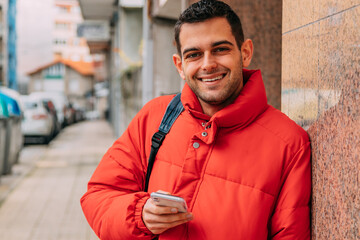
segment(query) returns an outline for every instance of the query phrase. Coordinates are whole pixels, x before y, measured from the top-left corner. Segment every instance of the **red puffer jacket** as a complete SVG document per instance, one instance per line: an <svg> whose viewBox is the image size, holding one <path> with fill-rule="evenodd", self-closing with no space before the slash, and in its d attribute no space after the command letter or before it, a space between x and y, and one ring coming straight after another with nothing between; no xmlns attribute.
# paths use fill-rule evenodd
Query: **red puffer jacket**
<svg viewBox="0 0 360 240"><path fill-rule="evenodd" d="M311 187L310 164L310 144L306 132L278 110L268 105L260 71L244 70L245 85L236 101L218 112L210 118L202 113L201 107L196 97L186 84L183 90L181 99L185 109L176 121L166 138L157 155L149 185L149 192L163 190L184 198L195 219L165 232L158 239L228 239L260 240L265 239L310 239L309 204ZM81 200L82 207L88 222L101 239L150 239L154 237L142 222L141 211L150 194L142 192L150 149L152 135L156 132L166 108L173 96L164 96L153 100L144 107L133 120L126 131L114 144L104 156L88 184L88 190Z"/></svg>

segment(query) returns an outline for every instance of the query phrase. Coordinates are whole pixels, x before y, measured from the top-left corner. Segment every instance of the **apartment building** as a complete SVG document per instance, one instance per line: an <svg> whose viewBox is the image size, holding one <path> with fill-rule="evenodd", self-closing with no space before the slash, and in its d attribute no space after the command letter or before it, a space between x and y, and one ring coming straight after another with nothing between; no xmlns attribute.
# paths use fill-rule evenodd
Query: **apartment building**
<svg viewBox="0 0 360 240"><path fill-rule="evenodd" d="M53 30L52 37L53 38L52 49L55 59L61 58L64 59L69 59L73 61L80 61L91 62L92 58L88 47L85 39L83 38L77 37L77 28L78 24L82 23L83 21L79 4L77 0L55 0L55 10Z"/></svg>

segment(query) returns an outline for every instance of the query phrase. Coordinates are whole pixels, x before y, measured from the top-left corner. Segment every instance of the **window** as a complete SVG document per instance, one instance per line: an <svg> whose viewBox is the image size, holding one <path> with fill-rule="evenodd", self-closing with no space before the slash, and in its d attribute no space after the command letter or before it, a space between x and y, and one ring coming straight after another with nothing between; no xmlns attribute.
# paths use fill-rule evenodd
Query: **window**
<svg viewBox="0 0 360 240"><path fill-rule="evenodd" d="M63 64L62 64L59 63L52 66L51 66L44 70L43 71L44 78L49 79L58 79L63 77L65 72L65 68Z"/></svg>
<svg viewBox="0 0 360 240"><path fill-rule="evenodd" d="M58 30L69 30L70 28L70 24L65 22L56 22L55 24L55 28Z"/></svg>
<svg viewBox="0 0 360 240"><path fill-rule="evenodd" d="M73 45L75 46L79 46L80 44L80 39L78 38L74 38L73 41Z"/></svg>
<svg viewBox="0 0 360 240"><path fill-rule="evenodd" d="M76 14L81 13L80 7L78 6L74 6L71 8L71 12L74 13L78 13Z"/></svg>
<svg viewBox="0 0 360 240"><path fill-rule="evenodd" d="M67 40L65 39L57 39L57 38L53 40L53 43L56 45L66 45L67 44Z"/></svg>
<svg viewBox="0 0 360 240"><path fill-rule="evenodd" d="M56 11L59 13L68 13L69 12L68 7L64 6L57 5L56 7Z"/></svg>

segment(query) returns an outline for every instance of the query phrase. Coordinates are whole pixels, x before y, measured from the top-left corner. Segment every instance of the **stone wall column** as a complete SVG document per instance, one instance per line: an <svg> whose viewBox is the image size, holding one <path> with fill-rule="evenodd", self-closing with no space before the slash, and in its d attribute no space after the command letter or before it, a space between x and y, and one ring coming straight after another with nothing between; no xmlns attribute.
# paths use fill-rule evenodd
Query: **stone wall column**
<svg viewBox="0 0 360 240"><path fill-rule="evenodd" d="M285 113L308 131L312 144L312 182L313 186L312 207L312 239L360 239L360 186L359 182L360 162L360 122L359 118L360 88L360 0L335 1L331 0L305 1L283 0L282 60L282 109Z"/></svg>

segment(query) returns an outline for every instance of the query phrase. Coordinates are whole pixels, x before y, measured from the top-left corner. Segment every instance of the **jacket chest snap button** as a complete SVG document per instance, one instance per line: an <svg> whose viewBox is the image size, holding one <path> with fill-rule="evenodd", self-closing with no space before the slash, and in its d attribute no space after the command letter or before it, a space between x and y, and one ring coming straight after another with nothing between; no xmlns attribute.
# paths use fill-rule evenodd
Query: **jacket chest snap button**
<svg viewBox="0 0 360 240"><path fill-rule="evenodd" d="M196 149L200 147L200 144L198 142L194 142L193 145L194 148Z"/></svg>
<svg viewBox="0 0 360 240"><path fill-rule="evenodd" d="M201 136L202 135L204 137L205 137L209 134L206 132L202 132Z"/></svg>

